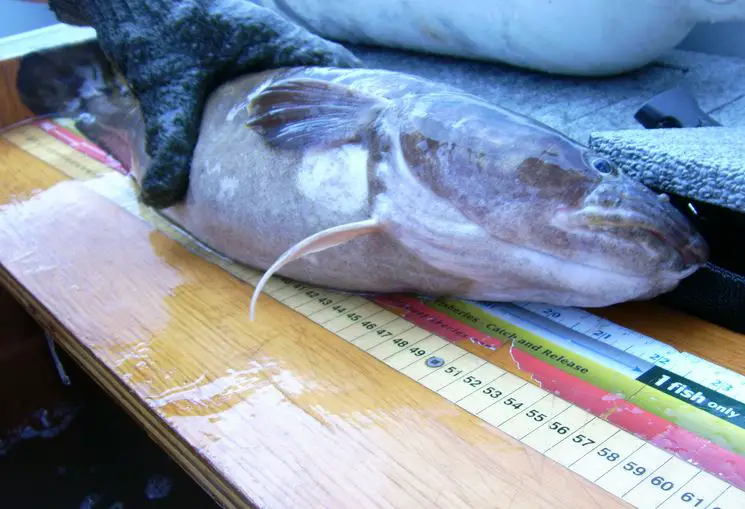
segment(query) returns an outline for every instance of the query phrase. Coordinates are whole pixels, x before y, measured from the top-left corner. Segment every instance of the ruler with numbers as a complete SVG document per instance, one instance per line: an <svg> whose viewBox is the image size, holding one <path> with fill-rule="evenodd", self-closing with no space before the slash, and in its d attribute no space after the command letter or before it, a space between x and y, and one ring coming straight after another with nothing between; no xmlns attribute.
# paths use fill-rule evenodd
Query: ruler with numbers
<svg viewBox="0 0 745 509"><path fill-rule="evenodd" d="M528 304L488 304L450 299L418 299L400 296L373 299L319 289L282 277L275 277L265 286L265 293L402 374L432 390L449 401L638 508L745 509L745 423L745 377L581 310ZM4 138L68 174L156 227L175 240L253 286L262 274L229 261L210 250L155 212L137 203L134 185L107 156L90 147L62 124L43 121L5 133ZM458 345L464 339L510 352L506 364L488 361ZM532 380L517 375L507 362L532 375Z"/></svg>

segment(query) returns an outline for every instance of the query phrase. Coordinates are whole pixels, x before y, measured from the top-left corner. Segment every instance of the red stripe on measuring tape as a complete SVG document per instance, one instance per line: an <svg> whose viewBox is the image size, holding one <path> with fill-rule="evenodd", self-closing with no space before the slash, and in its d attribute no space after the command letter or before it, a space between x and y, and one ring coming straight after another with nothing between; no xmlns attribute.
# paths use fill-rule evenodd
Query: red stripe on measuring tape
<svg viewBox="0 0 745 509"><path fill-rule="evenodd" d="M521 370L529 372L542 388L644 440L686 461L690 461L702 469L741 489L745 489L745 458L707 439L701 437L634 404L559 369L518 349L512 349L512 355Z"/></svg>

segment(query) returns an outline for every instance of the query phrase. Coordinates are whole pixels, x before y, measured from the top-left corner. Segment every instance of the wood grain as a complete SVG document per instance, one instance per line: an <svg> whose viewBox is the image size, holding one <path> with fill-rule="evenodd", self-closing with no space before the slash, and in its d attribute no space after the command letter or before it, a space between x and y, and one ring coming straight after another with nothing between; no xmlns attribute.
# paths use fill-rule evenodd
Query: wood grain
<svg viewBox="0 0 745 509"><path fill-rule="evenodd" d="M43 164L37 164L41 178L33 184L28 178L32 172L19 150L4 144L0 183L31 197L5 205L0 213L0 257L3 283L48 327L55 330L63 347L153 435L214 497L227 507L578 507L629 507L618 499L484 423L265 295L262 299L262 317L249 323L247 311L251 288L171 240L111 202L74 182L50 183Z"/></svg>
<svg viewBox="0 0 745 509"><path fill-rule="evenodd" d="M0 192L0 205L26 199L34 194L62 181L69 180L66 176L48 164L43 163L33 156L19 149L5 140L0 139Z"/></svg>

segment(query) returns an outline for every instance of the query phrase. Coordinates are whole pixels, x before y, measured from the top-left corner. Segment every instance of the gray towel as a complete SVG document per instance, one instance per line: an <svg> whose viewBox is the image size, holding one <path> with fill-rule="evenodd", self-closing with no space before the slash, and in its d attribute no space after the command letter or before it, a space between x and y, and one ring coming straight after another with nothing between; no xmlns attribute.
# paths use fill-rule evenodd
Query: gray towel
<svg viewBox="0 0 745 509"><path fill-rule="evenodd" d="M613 77L594 79L549 75L503 65L377 48L349 46L367 66L407 72L454 85L511 109L535 118L585 144L593 133L620 130L645 130L633 117L637 110L647 101L661 92L683 85L695 98L705 112L727 127L745 127L745 59L712 55L685 51L674 51L642 69Z"/></svg>
<svg viewBox="0 0 745 509"><path fill-rule="evenodd" d="M646 185L660 190L745 213L745 126L739 127L710 127L675 129L629 130L599 132L591 135L589 142L591 147L615 161L622 171L638 179Z"/></svg>

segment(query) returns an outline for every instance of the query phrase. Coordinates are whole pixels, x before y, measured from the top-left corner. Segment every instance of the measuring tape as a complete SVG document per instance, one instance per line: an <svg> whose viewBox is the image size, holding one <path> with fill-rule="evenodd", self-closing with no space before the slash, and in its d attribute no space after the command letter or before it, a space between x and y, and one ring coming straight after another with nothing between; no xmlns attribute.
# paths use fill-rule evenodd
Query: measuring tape
<svg viewBox="0 0 745 509"><path fill-rule="evenodd" d="M264 288L271 297L444 398L634 506L644 508L745 509L745 404L745 377L580 309L527 304L478 303L454 299L419 299L393 296L374 299L325 290L275 275ZM262 274L220 256L160 215L138 203L134 183L108 160L59 123L44 121L3 134L6 139L57 168L146 221L192 251L255 287ZM505 347L521 369L530 372L536 384L472 353L456 344L465 338L495 349ZM683 444L690 462L671 452Z"/></svg>

